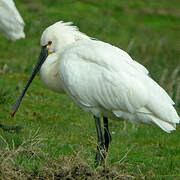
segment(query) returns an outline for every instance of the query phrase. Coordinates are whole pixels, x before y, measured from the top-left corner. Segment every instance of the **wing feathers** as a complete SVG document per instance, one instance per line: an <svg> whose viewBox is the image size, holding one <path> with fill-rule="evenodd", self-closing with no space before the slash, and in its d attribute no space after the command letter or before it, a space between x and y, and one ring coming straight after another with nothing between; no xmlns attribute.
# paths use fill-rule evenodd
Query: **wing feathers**
<svg viewBox="0 0 180 180"><path fill-rule="evenodd" d="M72 97L76 104L82 107L85 104L90 107L102 108L113 113L118 117L123 117L124 119L128 119L132 122L139 118L141 122L150 123L148 124L155 123L167 132L173 130L174 124L179 122L179 118L173 106L172 107L173 102L166 92L154 81L148 76L148 70L143 66L132 60L128 54L121 50L106 43L90 40L76 42L63 56L60 68L60 72L63 71L67 74L63 80L70 96ZM143 112L140 118L140 111L144 108L147 112ZM154 116L154 118L147 117L145 116Z"/></svg>

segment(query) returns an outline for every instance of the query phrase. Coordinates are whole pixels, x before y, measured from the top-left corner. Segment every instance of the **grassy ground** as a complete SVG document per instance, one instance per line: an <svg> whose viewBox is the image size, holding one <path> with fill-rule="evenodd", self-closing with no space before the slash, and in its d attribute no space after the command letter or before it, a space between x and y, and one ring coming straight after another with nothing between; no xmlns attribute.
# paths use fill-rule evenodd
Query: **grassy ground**
<svg viewBox="0 0 180 180"><path fill-rule="evenodd" d="M127 124L126 130L123 130L124 125L122 122L110 121L110 128L113 140L111 144L109 153L105 168L99 167L96 171L93 167L94 156L96 149L96 133L93 118L89 115L87 115L75 106L68 97L54 93L46 89L38 77L34 80L25 97L19 111L13 119L9 117L9 112L13 103L16 99L23 87L38 57L40 49L39 42L40 36L45 27L59 20L72 21L79 27L81 31L86 33L90 36L108 42L125 50L135 59L140 62L148 68L152 77L162 85L168 92L176 103L176 108L180 114L180 58L179 54L180 34L180 14L179 12L180 4L178 0L168 1L159 0L135 1L128 0L124 1L113 0L109 1L103 0L56 0L52 1L48 0L17 0L16 4L26 23L25 30L27 37L16 42L11 42L0 36L0 123L7 125L18 125L23 127L19 133L11 133L1 130L0 133L0 178L33 179L57 178L83 179L87 178L92 179L104 179L108 178L115 179L180 179L180 143L179 139L180 135L180 128L171 134L167 134L156 128L148 126L136 126L134 129L131 124Z"/></svg>

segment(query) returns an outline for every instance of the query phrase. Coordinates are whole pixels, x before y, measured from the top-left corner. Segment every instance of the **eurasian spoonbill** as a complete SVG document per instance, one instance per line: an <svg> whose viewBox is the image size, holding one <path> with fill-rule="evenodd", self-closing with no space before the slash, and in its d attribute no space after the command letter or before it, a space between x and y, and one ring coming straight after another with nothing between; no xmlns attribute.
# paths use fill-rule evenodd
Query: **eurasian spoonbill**
<svg viewBox="0 0 180 180"><path fill-rule="evenodd" d="M16 7L13 1L11 0L0 0L0 29L1 33L5 35L8 39L15 40L26 37L25 36L24 29L24 25L25 25L23 20L21 16L16 8Z"/></svg>
<svg viewBox="0 0 180 180"><path fill-rule="evenodd" d="M65 93L73 100L76 105L86 112L90 113L94 116L98 139L98 143L97 152L95 158L95 166L102 162L106 155L111 138L108 126L108 118L130 121L132 123L139 123L155 125L159 127L163 130L169 133L176 128L176 124L179 123L180 119L174 107L173 108L174 102L168 95L148 74L148 70L143 66L134 60L124 51L107 43L101 41L95 40L80 32L77 27L71 25L71 23L65 23L60 21L47 28L42 34L40 43L42 48L38 61L27 83L12 109L11 114L13 116L17 110L24 95L27 89L38 71L40 70L40 76L45 85L50 89L58 93ZM103 117L104 125L104 134L102 133L100 121L101 116Z"/></svg>

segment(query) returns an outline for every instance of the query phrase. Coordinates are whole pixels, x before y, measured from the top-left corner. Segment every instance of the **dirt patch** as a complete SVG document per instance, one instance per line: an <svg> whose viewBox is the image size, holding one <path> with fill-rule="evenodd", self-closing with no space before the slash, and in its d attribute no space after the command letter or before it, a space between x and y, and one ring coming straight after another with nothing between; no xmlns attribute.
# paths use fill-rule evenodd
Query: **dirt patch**
<svg viewBox="0 0 180 180"><path fill-rule="evenodd" d="M118 162L112 165L107 165L109 164L105 161L104 165L97 168L92 167L88 164L87 160L82 158L82 154L86 152L83 149L77 153L71 156L61 156L58 158L53 160L44 152L40 149L43 139L38 136L38 130L32 135L30 135L29 139L24 140L18 147L14 145L11 147L3 136L0 136L2 143L6 144L5 148L0 149L0 179L5 180L45 180L43 179L50 180L107 180L105 179L123 180L141 179L144 177L140 177L136 174L130 173L126 168L128 169L129 164L123 162ZM36 162L31 168L27 168L27 162L25 167L23 161L29 161L29 166L33 165L30 163ZM40 159L39 164L37 163Z"/></svg>
<svg viewBox="0 0 180 180"><path fill-rule="evenodd" d="M39 172L34 171L32 172L27 172L20 167L16 167L10 163L11 164L1 164L0 167L0 179L15 179L22 180L20 179L26 180L24 179L33 180L45 180L43 179L50 180L82 180L99 180L114 179L118 180L135 179L135 176L127 173L123 171L119 171L117 167L116 166L112 167L105 166L101 166L97 168L96 169L89 166L86 161L82 159L78 156L75 157L71 156L64 156L66 157L61 157L53 161L49 161L43 166Z"/></svg>

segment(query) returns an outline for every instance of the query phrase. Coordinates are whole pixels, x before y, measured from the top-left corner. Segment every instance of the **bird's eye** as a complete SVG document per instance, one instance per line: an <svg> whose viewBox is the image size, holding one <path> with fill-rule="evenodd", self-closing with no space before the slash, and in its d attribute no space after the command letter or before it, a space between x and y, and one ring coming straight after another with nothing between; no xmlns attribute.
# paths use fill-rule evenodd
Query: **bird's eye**
<svg viewBox="0 0 180 180"><path fill-rule="evenodd" d="M48 45L51 45L52 43L52 41L48 41Z"/></svg>

